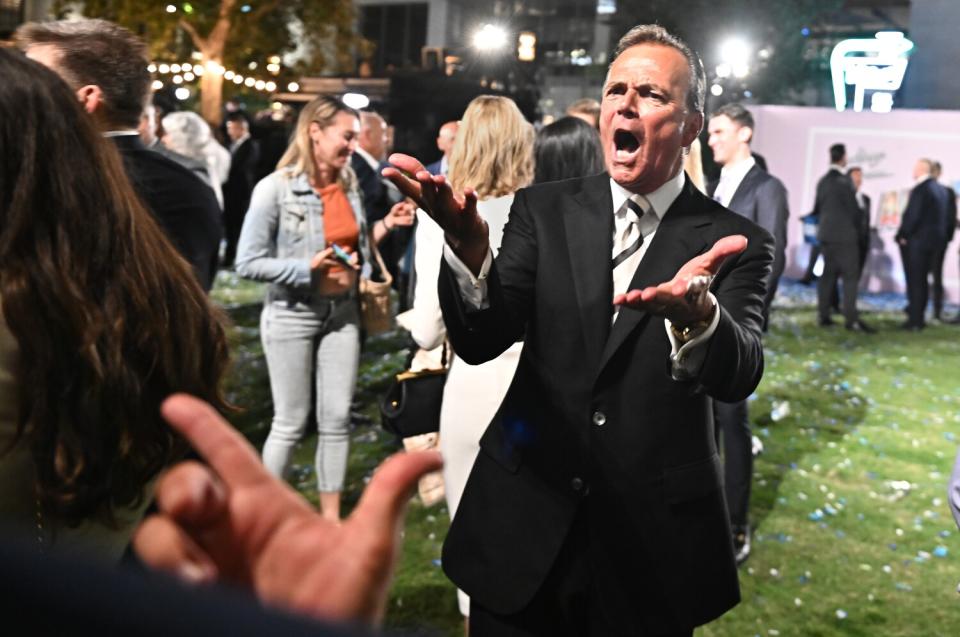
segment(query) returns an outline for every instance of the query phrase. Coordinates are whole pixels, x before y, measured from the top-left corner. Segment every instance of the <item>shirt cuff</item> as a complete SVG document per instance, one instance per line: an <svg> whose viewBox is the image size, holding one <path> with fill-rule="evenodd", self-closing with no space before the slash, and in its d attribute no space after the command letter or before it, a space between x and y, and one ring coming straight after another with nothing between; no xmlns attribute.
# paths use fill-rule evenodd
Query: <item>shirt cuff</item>
<svg viewBox="0 0 960 637"><path fill-rule="evenodd" d="M492 252L488 249L478 275L474 276L468 267L462 262L449 245L445 242L443 248L443 257L452 271L457 282L461 296L468 310L479 311L489 307L489 301L487 297L487 280L492 263Z"/></svg>
<svg viewBox="0 0 960 637"><path fill-rule="evenodd" d="M674 380L683 381L693 380L698 377L704 361L707 349L707 345L715 332L720 320L720 311L718 302L712 292L707 293L713 305L713 314L708 325L685 342L681 342L674 334L671 328L672 324L668 319L663 319L668 338L671 344L671 374Z"/></svg>

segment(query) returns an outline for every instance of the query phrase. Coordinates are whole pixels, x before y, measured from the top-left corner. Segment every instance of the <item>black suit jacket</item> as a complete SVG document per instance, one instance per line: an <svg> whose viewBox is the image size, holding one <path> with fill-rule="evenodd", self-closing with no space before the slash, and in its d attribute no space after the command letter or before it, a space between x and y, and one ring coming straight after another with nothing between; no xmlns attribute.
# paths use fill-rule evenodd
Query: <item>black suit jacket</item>
<svg viewBox="0 0 960 637"><path fill-rule="evenodd" d="M378 171L373 170L364 158L354 152L351 158L351 165L357 177L362 196L364 208L368 223L372 227L373 223L385 217L392 205L386 185Z"/></svg>
<svg viewBox="0 0 960 637"><path fill-rule="evenodd" d="M224 213L241 218L245 215L249 204L252 191L257 182L260 157L259 142L249 137L231 155L231 161L228 179L223 185L224 207Z"/></svg>
<svg viewBox="0 0 960 637"><path fill-rule="evenodd" d="M861 194L863 205L859 206L861 213L859 245L864 249L868 249L870 241L870 229L871 209L872 207L871 198L867 195L863 193Z"/></svg>
<svg viewBox="0 0 960 637"><path fill-rule="evenodd" d="M822 243L850 243L856 245L861 234L860 222L861 218L860 208L856 200L853 185L848 176L835 169L830 169L817 183L814 213L819 216L818 240Z"/></svg>
<svg viewBox="0 0 960 637"><path fill-rule="evenodd" d="M787 241L787 226L789 211L786 188L780 180L771 175L757 164L751 167L740 183L729 203L728 208L754 222L769 232L774 238L775 243L774 260L767 286L765 301L765 316L769 313L769 309L776 291L779 279L785 268L785 249ZM719 183L719 180L708 183L708 194L712 197Z"/></svg>
<svg viewBox="0 0 960 637"><path fill-rule="evenodd" d="M911 247L935 250L947 241L948 219L950 212L947 189L931 177L914 186L910 193L907 206L901 218L901 224L896 235L897 240L905 239Z"/></svg>
<svg viewBox="0 0 960 637"><path fill-rule="evenodd" d="M186 168L156 152L147 149L136 135L111 137L122 156L127 175L138 193L180 253L192 266L203 289L209 291L216 273L219 244L222 234L219 205L212 189Z"/></svg>
<svg viewBox="0 0 960 637"><path fill-rule="evenodd" d="M720 304L720 321L697 381L675 381L669 371L670 346L662 318L624 307L612 327L611 255L613 219L609 177L602 175L534 186L517 192L498 256L488 279L490 308L467 313L448 265L442 264L439 290L445 323L458 355L473 365L493 358L523 336L523 355L503 405L482 437L478 456L444 546L443 567L452 580L481 604L498 613L515 613L527 604L546 577L577 513L587 516L594 541L590 554L603 598L617 618L665 632L706 622L738 603L739 591L715 442L710 397L732 402L748 397L761 378L763 362L760 334L765 283L772 263L773 241L767 232L702 195L689 182L663 219L631 283L632 289L669 280L687 260L707 250L719 237L740 233L749 237L748 250L724 265L712 288Z"/></svg>

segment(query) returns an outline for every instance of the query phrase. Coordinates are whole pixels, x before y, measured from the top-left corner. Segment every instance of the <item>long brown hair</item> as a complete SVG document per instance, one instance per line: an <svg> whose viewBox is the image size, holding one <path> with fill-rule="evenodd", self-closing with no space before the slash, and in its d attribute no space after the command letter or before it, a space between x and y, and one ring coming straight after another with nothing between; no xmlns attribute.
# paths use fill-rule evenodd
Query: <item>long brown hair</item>
<svg viewBox="0 0 960 637"><path fill-rule="evenodd" d="M19 402L16 444L29 443L35 465L37 495L44 511L63 523L74 524L90 517L112 522L115 509L140 504L146 484L184 448L160 417L159 403L173 391L190 392L222 408L226 405L220 386L228 360L223 315L212 307L190 270L133 191L116 150L96 132L91 118L83 112L71 90L56 74L10 50L0 52L0 186L0 299L4 318L19 347L16 375Z"/></svg>

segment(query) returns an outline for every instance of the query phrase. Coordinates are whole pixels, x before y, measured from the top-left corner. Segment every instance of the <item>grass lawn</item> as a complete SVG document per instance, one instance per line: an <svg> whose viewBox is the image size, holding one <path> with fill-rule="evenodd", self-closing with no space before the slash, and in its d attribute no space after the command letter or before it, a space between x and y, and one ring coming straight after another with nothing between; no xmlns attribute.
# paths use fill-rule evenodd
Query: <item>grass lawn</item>
<svg viewBox="0 0 960 637"><path fill-rule="evenodd" d="M960 634L958 534L946 504L945 486L956 453L960 426L960 326L932 326L922 333L899 332L901 297L870 297L865 318L881 332L871 336L815 327L812 290L788 284L778 298L766 347L766 372L751 404L751 423L766 448L755 464L752 516L755 526L754 553L741 571L743 602L724 617L696 632L699 637L790 635L951 636ZM409 510L404 549L391 596L386 625L421 635L462 635L462 628L452 587L439 568L440 547L449 520L444 506L425 508L414 501ZM262 445L272 412L268 381L257 329L263 288L223 272L214 293L236 323L231 339L235 364L228 389L232 400L246 411L231 420L256 445ZM354 504L373 468L397 446L379 429L376 402L392 376L403 364L404 335L394 333L369 340L362 357L357 399L362 415L354 429L345 498L347 510ZM315 439L309 435L297 450L292 482L308 499L316 501L312 461Z"/></svg>

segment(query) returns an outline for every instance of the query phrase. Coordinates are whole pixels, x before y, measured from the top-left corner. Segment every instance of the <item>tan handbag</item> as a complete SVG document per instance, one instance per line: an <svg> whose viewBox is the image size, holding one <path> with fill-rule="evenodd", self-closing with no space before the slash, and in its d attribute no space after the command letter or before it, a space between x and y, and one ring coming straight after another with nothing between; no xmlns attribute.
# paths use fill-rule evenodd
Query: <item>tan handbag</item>
<svg viewBox="0 0 960 637"><path fill-rule="evenodd" d="M365 277L361 277L359 285L359 291L362 327L368 336L380 334L392 329L392 319L390 291L393 279L386 267L380 254L375 245L371 244L371 251L377 267L373 269L371 276L375 276L378 269L381 282Z"/></svg>

